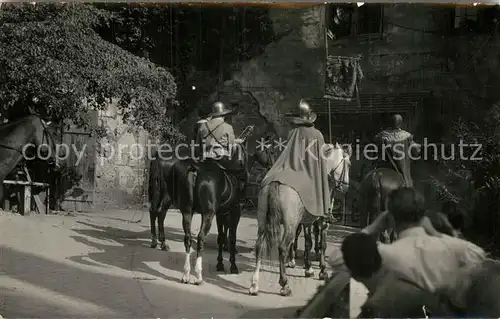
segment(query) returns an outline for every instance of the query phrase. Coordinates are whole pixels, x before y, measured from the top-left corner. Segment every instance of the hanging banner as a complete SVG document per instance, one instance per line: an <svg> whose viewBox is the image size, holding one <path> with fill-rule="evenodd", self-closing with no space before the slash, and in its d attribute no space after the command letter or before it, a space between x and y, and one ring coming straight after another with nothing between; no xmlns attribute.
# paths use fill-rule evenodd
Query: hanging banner
<svg viewBox="0 0 500 319"><path fill-rule="evenodd" d="M328 55L326 65L325 98L329 99L350 101L356 98L358 93L358 83L363 77L363 73L360 64L360 57L329 56Z"/></svg>

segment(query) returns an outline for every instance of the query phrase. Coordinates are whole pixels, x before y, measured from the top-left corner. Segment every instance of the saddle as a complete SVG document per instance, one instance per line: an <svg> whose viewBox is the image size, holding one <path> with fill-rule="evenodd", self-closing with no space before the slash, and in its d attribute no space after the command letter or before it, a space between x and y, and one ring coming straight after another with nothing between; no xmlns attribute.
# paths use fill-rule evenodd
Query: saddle
<svg viewBox="0 0 500 319"><path fill-rule="evenodd" d="M202 161L197 161L191 160L187 172L187 177L190 193L190 199L193 203L194 195L194 189L198 173L202 165L215 165L223 171L226 181L227 185L232 185L237 186L239 191L242 192L244 191L244 187L247 179L247 174L244 168L235 167L230 159L216 160L209 158Z"/></svg>

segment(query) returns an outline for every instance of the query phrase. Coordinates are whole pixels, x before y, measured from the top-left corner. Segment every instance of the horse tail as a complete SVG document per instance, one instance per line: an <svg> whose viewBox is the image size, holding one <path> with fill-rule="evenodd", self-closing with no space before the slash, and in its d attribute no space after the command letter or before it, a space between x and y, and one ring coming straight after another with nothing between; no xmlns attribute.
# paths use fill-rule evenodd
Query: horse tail
<svg viewBox="0 0 500 319"><path fill-rule="evenodd" d="M268 203L265 212L258 211L259 214L266 214L263 216L259 216L258 235L256 243L256 253L260 252L265 252L267 259L272 260L272 254L280 243L280 229L281 219L279 214L280 210L279 196L277 196L279 191L279 183L272 182L269 186L267 194L265 194Z"/></svg>
<svg viewBox="0 0 500 319"><path fill-rule="evenodd" d="M157 159L153 159L150 161L149 180L148 191L150 206L152 211L155 211L159 209L161 188L160 185L160 178L161 174L159 160Z"/></svg>

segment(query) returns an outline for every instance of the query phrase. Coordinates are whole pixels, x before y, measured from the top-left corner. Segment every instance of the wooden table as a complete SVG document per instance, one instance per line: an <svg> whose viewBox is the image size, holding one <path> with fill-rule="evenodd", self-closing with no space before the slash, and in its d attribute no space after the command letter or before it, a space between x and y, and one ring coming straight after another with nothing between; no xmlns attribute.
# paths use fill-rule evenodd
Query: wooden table
<svg viewBox="0 0 500 319"><path fill-rule="evenodd" d="M4 180L3 183L5 185L14 185L23 187L22 195L22 199L20 203L20 214L26 215L30 213L31 209L32 187L41 187L46 189L46 197L45 204L41 201L38 195L33 195L39 213L45 212L45 214L49 214L49 205L50 189L48 183L44 183L29 181L24 181Z"/></svg>

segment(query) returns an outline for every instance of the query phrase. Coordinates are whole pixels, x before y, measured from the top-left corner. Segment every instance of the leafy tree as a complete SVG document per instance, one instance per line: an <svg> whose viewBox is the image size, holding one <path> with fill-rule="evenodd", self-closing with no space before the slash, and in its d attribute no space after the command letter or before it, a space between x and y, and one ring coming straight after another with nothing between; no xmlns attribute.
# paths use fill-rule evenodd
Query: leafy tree
<svg viewBox="0 0 500 319"><path fill-rule="evenodd" d="M177 88L173 76L167 70L129 52L101 38L95 29L102 25L108 24L112 16L109 12L89 5L77 4L50 3L32 5L28 4L4 5L0 11L0 102L2 115L9 118L15 117L25 114L30 107L41 115L54 120L68 119L83 127L90 127L90 111L104 109L112 99L116 99L123 113L124 120L144 128L157 137L175 137L179 134L168 117L178 104L175 98Z"/></svg>
<svg viewBox="0 0 500 319"><path fill-rule="evenodd" d="M448 43L449 49L447 64L457 89L448 102L453 109L442 117L441 122L452 124L444 141L448 145L453 143L457 147L460 140L464 144L482 144L481 153L474 155L481 160L470 160L474 149L465 150L465 158L461 158L457 152L453 159L441 161L442 166L446 169L447 175L445 179L435 182L440 197L443 202L452 202L467 218L469 235L494 249L498 249L500 245L500 138L500 93L496 87L498 80L498 66L491 63L499 53L495 45L500 35L496 26L500 12L497 7L485 9L489 20L484 21L487 28L480 35L475 29L465 28L459 30L460 37L451 37Z"/></svg>
<svg viewBox="0 0 500 319"><path fill-rule="evenodd" d="M98 32L106 39L139 56L145 57L156 63L169 68L178 81L178 98L181 108L176 110L175 118L181 120L196 107L200 106L200 101L206 102L207 96L216 91L221 76L225 81L241 61L248 60L262 53L267 45L287 33L275 35L267 8L254 6L212 6L149 4L122 4L100 3L94 5L111 13L113 17L108 25L103 25ZM194 91L191 86L197 87Z"/></svg>

